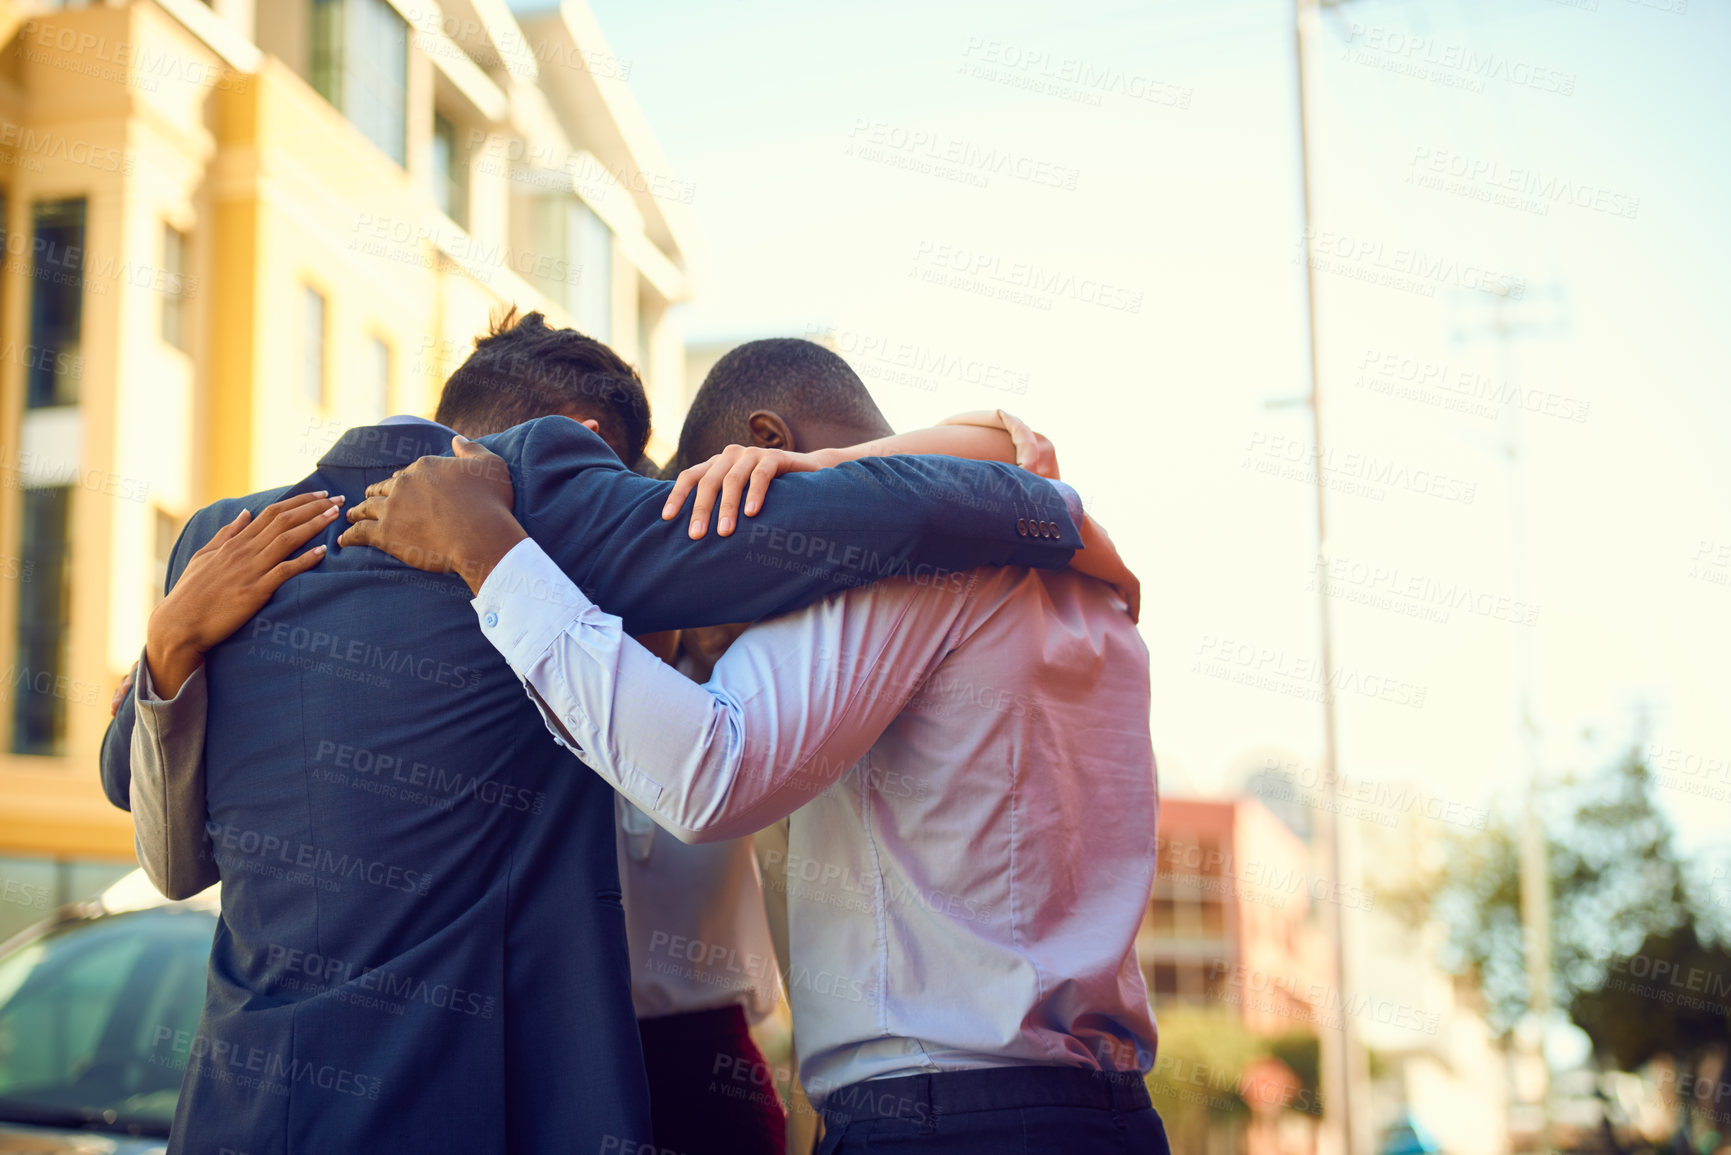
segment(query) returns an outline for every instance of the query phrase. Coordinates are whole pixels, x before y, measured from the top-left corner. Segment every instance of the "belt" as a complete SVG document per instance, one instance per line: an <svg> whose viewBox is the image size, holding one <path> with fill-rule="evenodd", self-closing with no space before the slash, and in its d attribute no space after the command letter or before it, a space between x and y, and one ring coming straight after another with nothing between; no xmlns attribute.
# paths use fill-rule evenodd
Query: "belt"
<svg viewBox="0 0 1731 1155"><path fill-rule="evenodd" d="M831 1126L864 1119L896 1118L928 1125L943 1116L994 1110L1039 1107L1076 1107L1129 1112L1151 1108L1151 1099L1141 1074L1068 1067L1019 1066L934 1073L857 1082L834 1090L824 1098L821 1113Z"/></svg>

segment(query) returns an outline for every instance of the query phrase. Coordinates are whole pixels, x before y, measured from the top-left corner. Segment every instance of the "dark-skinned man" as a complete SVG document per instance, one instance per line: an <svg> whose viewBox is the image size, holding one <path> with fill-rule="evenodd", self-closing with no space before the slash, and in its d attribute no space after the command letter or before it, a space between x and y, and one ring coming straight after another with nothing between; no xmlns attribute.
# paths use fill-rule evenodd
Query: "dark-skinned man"
<svg viewBox="0 0 1731 1155"><path fill-rule="evenodd" d="M700 687L677 677L626 637L621 625L545 556L542 542L512 518L500 477L465 484L451 462L424 461L370 490L345 531L406 559L483 544L486 559L466 574L483 631L515 670L552 732L587 764L676 836L694 841L744 835L789 815L789 971L828 978L790 987L803 1086L826 1118L825 1155L880 1146L951 1152L1164 1152L1167 1142L1141 1079L1154 1062L1155 1030L1133 945L1153 880L1156 803L1146 651L1132 624L1129 599L1084 576L1006 568L855 588L746 630ZM739 502L748 517L771 514L787 481L843 463L852 452L817 443L875 435L882 419L845 362L807 341L752 342L718 361L695 401L681 441L729 448L683 475L663 516L677 516L681 494L695 487L694 522L719 499L718 532L727 534ZM754 523L743 531L776 565L802 552ZM935 432L927 450L986 435L1008 456L1008 436L969 428ZM1052 530L1039 517L1019 531L1043 537ZM460 450L472 465L486 462L479 447ZM769 477L795 473L765 497Z"/></svg>

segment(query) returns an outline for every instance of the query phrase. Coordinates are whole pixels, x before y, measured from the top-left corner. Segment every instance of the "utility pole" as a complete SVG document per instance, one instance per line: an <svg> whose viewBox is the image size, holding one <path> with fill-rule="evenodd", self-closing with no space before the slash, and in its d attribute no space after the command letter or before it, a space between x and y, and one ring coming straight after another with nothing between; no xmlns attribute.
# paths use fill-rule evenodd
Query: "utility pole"
<svg viewBox="0 0 1731 1155"><path fill-rule="evenodd" d="M1526 1056L1543 1079L1538 1093L1541 1114L1540 1151L1555 1152L1551 1070L1543 1046L1552 1015L1551 893L1548 848L1541 809L1542 775L1535 697L1536 647L1529 631L1517 631L1514 644L1518 702L1517 731L1525 769L1526 785L1518 853L1523 950L1528 986L1528 1010L1538 1034ZM1521 397L1501 400L1505 440L1501 448L1506 467L1508 554L1513 597L1523 606L1532 605L1527 553ZM1516 323L1509 318L1511 298L1507 286L1495 291L1490 320L1480 328L1498 343L1499 399L1514 381L1513 342L1517 337L1552 334L1566 325L1560 317L1544 322ZM1562 289L1553 285L1525 293L1522 299L1530 302L1550 297L1561 303ZM1473 329L1457 328L1453 337L1460 343L1474 335Z"/></svg>
<svg viewBox="0 0 1731 1155"><path fill-rule="evenodd" d="M1324 450L1311 219L1312 185L1308 126L1307 37L1317 29L1319 5L1332 0L1295 0L1294 25L1300 165L1300 180L1309 389L1306 401L1312 422L1318 567L1323 579L1317 581L1320 671L1322 676L1323 744L1321 773L1326 802L1319 817L1318 830L1326 863L1335 884L1356 883L1356 855L1349 863L1342 851L1338 802L1337 745L1331 606L1327 583L1328 531ZM1331 981L1340 1011L1334 1028L1324 1027L1320 1032L1323 1129L1327 1155L1367 1155L1370 1149L1366 1060L1349 1011L1352 975L1347 918L1342 902L1326 903L1325 928L1334 950Z"/></svg>

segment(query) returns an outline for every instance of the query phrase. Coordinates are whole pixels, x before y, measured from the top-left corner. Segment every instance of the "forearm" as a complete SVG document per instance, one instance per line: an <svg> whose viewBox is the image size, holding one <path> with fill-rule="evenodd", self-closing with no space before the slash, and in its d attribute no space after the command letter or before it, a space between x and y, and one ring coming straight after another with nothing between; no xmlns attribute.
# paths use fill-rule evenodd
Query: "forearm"
<svg viewBox="0 0 1731 1155"><path fill-rule="evenodd" d="M519 675L558 740L624 795L683 842L707 842L750 834L798 808L839 772L831 762L800 754L802 729L789 736L777 723L774 693L751 694L746 701L719 686L694 684L623 633L619 619L600 610L531 542L502 561L474 604L485 634Z"/></svg>
<svg viewBox="0 0 1731 1155"><path fill-rule="evenodd" d="M1001 427L959 423L941 425L888 436L852 446L815 451L811 455L826 467L862 458L920 454L948 456L980 461L1016 462L1015 447L1011 436Z"/></svg>
<svg viewBox="0 0 1731 1155"><path fill-rule="evenodd" d="M203 654L189 639L178 623L159 612L153 613L149 621L143 665L161 694L172 699L194 672L202 666Z"/></svg>

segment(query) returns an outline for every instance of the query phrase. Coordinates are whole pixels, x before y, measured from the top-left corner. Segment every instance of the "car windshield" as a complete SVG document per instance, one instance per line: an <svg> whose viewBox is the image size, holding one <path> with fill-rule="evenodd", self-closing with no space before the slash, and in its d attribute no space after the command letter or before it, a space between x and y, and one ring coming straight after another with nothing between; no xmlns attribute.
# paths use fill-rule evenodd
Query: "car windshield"
<svg viewBox="0 0 1731 1155"><path fill-rule="evenodd" d="M205 990L205 972L216 919L206 910L172 907L64 921L15 945L0 961L0 1120L166 1136L174 1112L191 1037L195 1034Z"/></svg>

